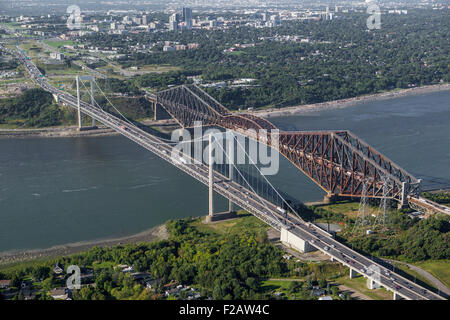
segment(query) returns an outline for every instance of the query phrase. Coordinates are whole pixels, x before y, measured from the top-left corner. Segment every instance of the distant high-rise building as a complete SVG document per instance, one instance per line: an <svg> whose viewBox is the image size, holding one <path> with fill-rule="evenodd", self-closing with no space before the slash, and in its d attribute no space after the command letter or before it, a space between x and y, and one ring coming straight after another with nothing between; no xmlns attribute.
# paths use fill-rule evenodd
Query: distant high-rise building
<svg viewBox="0 0 450 320"><path fill-rule="evenodd" d="M187 29L191 29L192 27L192 9L190 8L184 7L182 13L182 14L184 25L186 28Z"/></svg>
<svg viewBox="0 0 450 320"><path fill-rule="evenodd" d="M339 12L339 8L336 4L335 9L335 13L338 13Z"/></svg>
<svg viewBox="0 0 450 320"><path fill-rule="evenodd" d="M267 12L263 12L262 15L262 21L266 22L267 20L268 22L268 13Z"/></svg>
<svg viewBox="0 0 450 320"><path fill-rule="evenodd" d="M146 15L143 15L142 18L142 23L143 25L147 25L149 23L148 18Z"/></svg>
<svg viewBox="0 0 450 320"><path fill-rule="evenodd" d="M270 20L273 24L273 26L277 26L280 25L280 17L277 13L276 15L272 15L270 18Z"/></svg>
<svg viewBox="0 0 450 320"><path fill-rule="evenodd" d="M177 22L178 24L179 20L179 14L177 13L172 14L169 18L169 22Z"/></svg>
<svg viewBox="0 0 450 320"><path fill-rule="evenodd" d="M170 21L169 24L169 30L172 31L176 31L178 28L178 22L176 21Z"/></svg>
<svg viewBox="0 0 450 320"><path fill-rule="evenodd" d="M326 12L328 15L329 11L329 6L327 4L326 8Z"/></svg>

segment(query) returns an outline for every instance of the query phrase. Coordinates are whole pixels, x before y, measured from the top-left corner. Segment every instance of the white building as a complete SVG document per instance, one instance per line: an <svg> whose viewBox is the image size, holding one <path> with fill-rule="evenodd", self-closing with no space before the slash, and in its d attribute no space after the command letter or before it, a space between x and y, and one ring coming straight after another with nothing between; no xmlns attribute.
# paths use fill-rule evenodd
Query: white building
<svg viewBox="0 0 450 320"><path fill-rule="evenodd" d="M50 55L51 58L57 60L61 61L64 60L64 55L61 53L55 52L51 52Z"/></svg>

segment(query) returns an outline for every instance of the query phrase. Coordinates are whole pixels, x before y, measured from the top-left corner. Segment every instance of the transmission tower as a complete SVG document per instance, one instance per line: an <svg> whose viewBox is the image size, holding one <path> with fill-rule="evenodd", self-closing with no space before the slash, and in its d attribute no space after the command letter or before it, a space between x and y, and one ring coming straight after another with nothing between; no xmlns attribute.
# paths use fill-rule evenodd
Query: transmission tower
<svg viewBox="0 0 450 320"><path fill-rule="evenodd" d="M367 189L368 189L367 182L368 181L364 180L362 182L362 191L361 198L359 206L359 208L354 227L352 233L356 233L361 228L370 224L369 217L369 210L368 206Z"/></svg>
<svg viewBox="0 0 450 320"><path fill-rule="evenodd" d="M374 223L374 227L377 226L381 226L383 230L389 222L389 210L390 206L389 189L389 180L387 177L383 176L381 178L383 185L383 196L380 200L380 203L377 215Z"/></svg>

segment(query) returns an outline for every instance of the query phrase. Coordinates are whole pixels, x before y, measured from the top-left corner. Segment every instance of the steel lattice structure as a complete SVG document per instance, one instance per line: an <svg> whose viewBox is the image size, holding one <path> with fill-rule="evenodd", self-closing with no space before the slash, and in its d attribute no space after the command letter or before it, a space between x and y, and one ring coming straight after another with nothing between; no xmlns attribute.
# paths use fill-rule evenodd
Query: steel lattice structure
<svg viewBox="0 0 450 320"><path fill-rule="evenodd" d="M383 177L388 178L390 182L388 193L389 197L403 204L407 204L407 197L418 196L420 192L420 181L366 143L351 132L344 130L337 131L279 131L279 143L277 150L314 182L331 196L352 197L361 197L363 191L362 182L367 181L367 197L374 198L382 198L386 193L383 189ZM206 126L217 126L238 132L272 147L270 137L260 135L261 129L270 132L277 129L272 123L267 120L251 114L234 114L196 85L183 85L158 92L155 96L147 97L161 106L184 128L194 127L194 122L199 121Z"/></svg>

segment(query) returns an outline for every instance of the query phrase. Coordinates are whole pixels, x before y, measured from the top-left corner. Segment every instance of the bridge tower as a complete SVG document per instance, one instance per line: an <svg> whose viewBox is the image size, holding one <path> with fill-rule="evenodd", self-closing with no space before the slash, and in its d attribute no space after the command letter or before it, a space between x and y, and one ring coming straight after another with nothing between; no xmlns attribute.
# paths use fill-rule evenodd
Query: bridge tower
<svg viewBox="0 0 450 320"><path fill-rule="evenodd" d="M231 182L233 180L234 170L234 157L235 159L234 150L234 135L232 131L228 130L226 134L228 138L228 152L229 168L228 177ZM233 213L233 203L230 199L229 202L229 213Z"/></svg>
<svg viewBox="0 0 450 320"><path fill-rule="evenodd" d="M77 97L78 118L78 129L80 132L83 128L82 129L81 114L81 106L80 87L80 81L87 80L91 81L90 82L90 88L91 104L95 106L94 89L94 78L91 76L76 76ZM96 128L96 120L92 118L92 128Z"/></svg>
<svg viewBox="0 0 450 320"><path fill-rule="evenodd" d="M214 166L213 148L217 152L217 148L214 148L214 143L216 143L216 139L211 133L208 138L209 142L208 157L209 162L208 183L209 210L205 222L208 223L216 221L220 221L228 219L236 218L236 213L233 209L233 204L231 200L229 200L229 210L225 212L214 213L214 171L213 164ZM233 176L234 154L234 137L232 133L228 133L225 135L229 138L228 143L228 154L233 156L229 156L230 160L229 168L229 179L231 180Z"/></svg>
<svg viewBox="0 0 450 320"><path fill-rule="evenodd" d="M214 180L213 173L213 135L209 135L209 217L212 221L214 214L214 204L213 199L214 193L213 189L214 183L213 178Z"/></svg>

